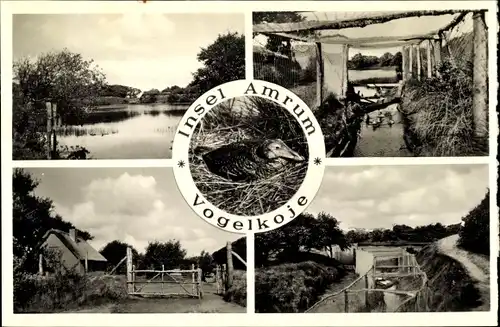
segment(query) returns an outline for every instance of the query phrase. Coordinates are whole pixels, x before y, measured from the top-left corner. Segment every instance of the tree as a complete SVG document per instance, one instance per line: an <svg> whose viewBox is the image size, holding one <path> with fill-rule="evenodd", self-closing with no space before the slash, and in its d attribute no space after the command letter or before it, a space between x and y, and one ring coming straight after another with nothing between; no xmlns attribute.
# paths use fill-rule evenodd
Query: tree
<svg viewBox="0 0 500 327"><path fill-rule="evenodd" d="M466 250L487 255L490 255L490 247L489 243L490 237L490 226L489 222L490 218L490 208L489 204L490 194L489 189L483 200L464 217L462 218L463 226L459 234L459 238L458 245Z"/></svg>
<svg viewBox="0 0 500 327"><path fill-rule="evenodd" d="M99 251L108 261L109 267L114 268L126 255L127 251L127 247L131 247L129 244L116 240L108 243ZM126 265L122 264L118 269L117 267L117 272L122 273L126 270ZM132 247L132 254L133 258L137 258L139 254L137 250Z"/></svg>
<svg viewBox="0 0 500 327"><path fill-rule="evenodd" d="M290 12L285 11L281 12L253 12L253 24L270 23L293 23L305 21L305 17L298 12ZM265 46L268 50L281 53L291 58L291 43L289 38L281 37L277 35L268 35L268 39ZM308 31L300 31L294 34L301 36L308 36L314 32Z"/></svg>
<svg viewBox="0 0 500 327"><path fill-rule="evenodd" d="M182 262L185 258L187 251L181 247L180 241L176 240L170 240L166 242L153 241L149 243L146 249L144 257L144 265L147 267L158 267L164 265L165 269L172 269L177 268Z"/></svg>
<svg viewBox="0 0 500 327"><path fill-rule="evenodd" d="M315 247L322 248L326 248L329 252L330 257L333 258L333 248L335 245L339 246L342 251L348 248L349 244L343 232L339 227L339 223L336 218L324 212L320 212L317 218L316 227L313 232L314 238L316 241Z"/></svg>
<svg viewBox="0 0 500 327"><path fill-rule="evenodd" d="M93 66L93 60L86 60L79 54L65 50L57 52L51 52L43 54L33 61L27 57L16 61L13 66L14 83L13 92L13 159L41 159L45 157L46 141L43 136L46 131L47 122L46 101L50 101L57 105L57 110L62 119L63 123L69 119L80 121L94 105L104 86L105 76L98 68Z"/></svg>
<svg viewBox="0 0 500 327"><path fill-rule="evenodd" d="M140 98L140 101L143 103L153 103L157 101L157 96L160 95L160 91L157 89L151 89L151 90L143 92L143 93Z"/></svg>
<svg viewBox="0 0 500 327"><path fill-rule="evenodd" d="M193 80L189 86L196 86L200 88L201 93L205 92L218 85L231 81L245 78L245 37L236 33L228 33L224 35L219 35L215 42L205 48L202 48L197 57L198 61L203 63L204 67L197 70L193 75Z"/></svg>
<svg viewBox="0 0 500 327"><path fill-rule="evenodd" d="M211 254L205 251L202 251L197 259L198 264L199 268L201 268L203 272L202 279L204 281L206 281L206 275L213 273L214 270L216 266L216 264Z"/></svg>
<svg viewBox="0 0 500 327"><path fill-rule="evenodd" d="M57 229L66 232L75 227L72 223L63 220L62 217L53 212L53 201L47 198L37 197L33 192L39 184L31 175L22 169L15 168L13 175L13 252L15 257L25 258L32 266L27 267L27 269L36 269L34 266L40 243L45 233L51 229ZM78 230L78 235L87 241L93 237L86 231Z"/></svg>

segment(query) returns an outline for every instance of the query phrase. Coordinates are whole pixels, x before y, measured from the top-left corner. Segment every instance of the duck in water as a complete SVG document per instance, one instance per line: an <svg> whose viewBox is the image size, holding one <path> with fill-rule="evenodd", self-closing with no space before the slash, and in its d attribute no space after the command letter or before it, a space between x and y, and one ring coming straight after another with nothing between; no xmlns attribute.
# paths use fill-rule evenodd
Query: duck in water
<svg viewBox="0 0 500 327"><path fill-rule="evenodd" d="M287 165L294 162L301 162L306 159L291 149L280 139L270 139L272 140L254 141L245 141L232 143L202 154L202 158L210 172L232 181L245 182L268 178L279 172ZM199 149L194 152L200 152Z"/></svg>

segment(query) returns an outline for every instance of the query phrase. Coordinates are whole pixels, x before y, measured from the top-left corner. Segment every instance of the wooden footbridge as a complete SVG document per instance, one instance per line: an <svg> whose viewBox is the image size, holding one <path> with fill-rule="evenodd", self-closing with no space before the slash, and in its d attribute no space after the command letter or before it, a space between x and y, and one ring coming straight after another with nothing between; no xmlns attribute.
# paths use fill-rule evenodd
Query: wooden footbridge
<svg viewBox="0 0 500 327"><path fill-rule="evenodd" d="M366 247L357 249L355 270L359 277L341 290L325 296L319 301L309 308L306 312L370 312L374 309L378 311L393 312L399 311L411 301L417 299L427 284L426 274L420 268L414 255L399 247L390 248L384 247ZM391 308L385 303L390 296L397 298L403 298L395 308ZM400 279L407 279L411 280L409 289L395 289ZM425 311L416 308L416 311Z"/></svg>

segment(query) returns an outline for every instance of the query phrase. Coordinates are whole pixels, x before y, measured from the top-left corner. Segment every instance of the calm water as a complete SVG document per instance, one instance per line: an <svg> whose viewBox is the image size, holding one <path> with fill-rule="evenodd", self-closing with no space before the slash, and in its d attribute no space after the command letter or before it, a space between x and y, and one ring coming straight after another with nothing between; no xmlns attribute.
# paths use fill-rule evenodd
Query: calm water
<svg viewBox="0 0 500 327"><path fill-rule="evenodd" d="M150 104L152 105L134 104L116 108L101 108L86 119L83 125L66 126L59 134L58 141L61 145L74 146L79 145L89 150L92 159L166 159L171 158L171 148L174 135L178 124L188 105Z"/></svg>

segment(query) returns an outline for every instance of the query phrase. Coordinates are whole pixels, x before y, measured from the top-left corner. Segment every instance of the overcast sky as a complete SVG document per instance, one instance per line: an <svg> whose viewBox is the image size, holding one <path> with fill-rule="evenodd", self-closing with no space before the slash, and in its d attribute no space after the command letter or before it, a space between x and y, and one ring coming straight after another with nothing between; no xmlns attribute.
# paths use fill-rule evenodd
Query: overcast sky
<svg viewBox="0 0 500 327"><path fill-rule="evenodd" d="M173 85L186 86L192 79L192 73L202 66L196 59L201 47L206 47L215 41L218 35L228 32L244 33L244 16L240 14L74 14L24 14L13 16L13 60L26 56L34 57L44 52L66 48L81 54L86 59L94 59L104 72L110 84L121 84L138 88L144 91L153 88L162 89Z"/></svg>
<svg viewBox="0 0 500 327"><path fill-rule="evenodd" d="M357 228L391 228L393 224L405 224L413 227L434 223L451 224L460 223L462 218L484 198L488 185L488 165L428 165L426 166L373 166L327 167L322 185L318 194L306 211L316 214L322 211L329 213L341 221L342 229Z"/></svg>
<svg viewBox="0 0 500 327"><path fill-rule="evenodd" d="M98 250L107 243L114 240L127 242L142 252L150 240L166 241L172 239L180 240L183 247L188 251L188 255L197 255L203 250L212 252L224 246L227 241L233 241L243 236L238 234L225 232L207 223L195 214L185 201L178 189L171 168L34 168L26 170L41 182L36 191L37 195L51 198L54 202L56 211L66 220L72 222L77 228L89 231L95 238L91 243Z"/></svg>

